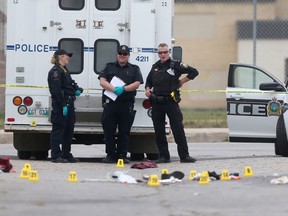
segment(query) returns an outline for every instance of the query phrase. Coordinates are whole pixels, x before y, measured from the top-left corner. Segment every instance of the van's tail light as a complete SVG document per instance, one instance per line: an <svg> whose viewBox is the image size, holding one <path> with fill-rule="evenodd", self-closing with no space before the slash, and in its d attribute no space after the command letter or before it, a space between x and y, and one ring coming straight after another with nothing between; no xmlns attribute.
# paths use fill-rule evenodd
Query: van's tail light
<svg viewBox="0 0 288 216"><path fill-rule="evenodd" d="M22 105L18 107L18 113L22 115L26 114L28 110L26 106Z"/></svg>
<svg viewBox="0 0 288 216"><path fill-rule="evenodd" d="M145 99L142 103L142 106L146 109L152 108L151 107L152 105L149 99Z"/></svg>
<svg viewBox="0 0 288 216"><path fill-rule="evenodd" d="M15 120L15 118L7 118L7 121L10 122L14 122Z"/></svg>
<svg viewBox="0 0 288 216"><path fill-rule="evenodd" d="M13 99L13 104L16 106L20 106L22 103L22 98L19 96L15 96Z"/></svg>
<svg viewBox="0 0 288 216"><path fill-rule="evenodd" d="M26 106L31 106L33 103L33 99L31 97L27 96L28 97L25 97L23 101Z"/></svg>
<svg viewBox="0 0 288 216"><path fill-rule="evenodd" d="M13 99L13 104L16 106L18 106L18 113L22 115L26 114L28 110L27 106L31 106L33 104L33 100L30 96L26 96L22 101L22 98L19 96L15 96ZM8 118L7 121L12 122L16 121L14 120L16 119L12 119Z"/></svg>

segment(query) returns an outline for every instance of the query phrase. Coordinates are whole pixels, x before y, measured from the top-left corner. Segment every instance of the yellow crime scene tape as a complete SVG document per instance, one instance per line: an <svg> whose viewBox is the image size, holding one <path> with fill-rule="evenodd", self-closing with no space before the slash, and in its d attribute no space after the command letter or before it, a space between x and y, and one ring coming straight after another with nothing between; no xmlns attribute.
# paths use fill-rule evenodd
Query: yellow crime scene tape
<svg viewBox="0 0 288 216"><path fill-rule="evenodd" d="M48 88L48 86L37 86L23 85L9 84L0 84L0 88Z"/></svg>
<svg viewBox="0 0 288 216"><path fill-rule="evenodd" d="M271 91L254 90L212 90L214 89L208 90L201 90L197 89L199 90L180 90L180 92L193 93L264 93L275 94L275 92ZM287 92L277 92L278 95L278 93L287 94Z"/></svg>
<svg viewBox="0 0 288 216"><path fill-rule="evenodd" d="M198 89L196 90L180 90L181 93L264 93L275 94L275 92L271 91L252 90L220 90L210 89L202 90ZM7 84L0 84L0 88L48 88L48 86L41 86L25 85ZM104 89L94 88L84 88L84 90L98 90L102 91ZM277 92L277 94L281 93L282 94L287 94L288 92ZM145 90L136 90L139 92L145 92Z"/></svg>

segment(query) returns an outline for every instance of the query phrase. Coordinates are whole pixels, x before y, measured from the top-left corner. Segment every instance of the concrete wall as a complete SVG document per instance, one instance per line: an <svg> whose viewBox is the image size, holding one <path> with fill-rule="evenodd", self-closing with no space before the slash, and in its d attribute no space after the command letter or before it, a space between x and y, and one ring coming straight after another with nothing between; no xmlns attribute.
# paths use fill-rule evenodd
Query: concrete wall
<svg viewBox="0 0 288 216"><path fill-rule="evenodd" d="M286 0L277 0L275 7L277 17L283 19L288 19L288 12L287 14L288 8L288 1Z"/></svg>

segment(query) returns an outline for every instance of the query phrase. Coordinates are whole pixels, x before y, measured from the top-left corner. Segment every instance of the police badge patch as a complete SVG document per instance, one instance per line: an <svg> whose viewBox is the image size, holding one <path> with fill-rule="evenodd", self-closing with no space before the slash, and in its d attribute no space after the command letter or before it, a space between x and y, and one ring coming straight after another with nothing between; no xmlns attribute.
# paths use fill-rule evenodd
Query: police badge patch
<svg viewBox="0 0 288 216"><path fill-rule="evenodd" d="M183 63L182 61L180 64L180 66L184 68L188 68L188 65Z"/></svg>
<svg viewBox="0 0 288 216"><path fill-rule="evenodd" d="M281 113L281 104L277 99L276 97L273 97L271 101L270 100L267 106L267 110L268 116L279 116Z"/></svg>
<svg viewBox="0 0 288 216"><path fill-rule="evenodd" d="M58 78L59 75L57 71L54 71L53 76L54 78Z"/></svg>

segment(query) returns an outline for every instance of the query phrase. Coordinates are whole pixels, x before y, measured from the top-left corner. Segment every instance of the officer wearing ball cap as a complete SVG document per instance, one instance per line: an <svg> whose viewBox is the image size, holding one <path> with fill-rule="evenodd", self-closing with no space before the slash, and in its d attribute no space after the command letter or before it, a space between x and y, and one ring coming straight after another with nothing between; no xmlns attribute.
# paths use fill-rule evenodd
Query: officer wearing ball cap
<svg viewBox="0 0 288 216"><path fill-rule="evenodd" d="M80 161L74 157L71 153L71 146L73 137L75 121L76 121L75 115L74 102L77 96L79 96L83 90L83 89L79 87L72 78L68 69L67 66L71 57L74 54L62 49L58 49L60 50L55 51L51 59L51 63L55 65L51 69L48 74L48 80L49 90L51 95L52 101L52 107L51 116L52 130L50 135L51 155L51 161L57 163L65 163L69 162L74 163ZM62 149L60 148L60 144L62 144Z"/></svg>
<svg viewBox="0 0 288 216"><path fill-rule="evenodd" d="M117 96L115 101L103 94L103 108L104 108L101 121L104 132L105 143L107 156L103 160L104 163L115 163L119 159L123 159L125 163L129 163L127 156L128 146L129 142L130 130L134 120L135 111L134 110L134 106L136 90L143 82L142 74L138 66L128 62L130 54L130 48L126 45L120 45L117 50L117 61L115 62L107 63L104 69L99 75L100 83L104 90L114 92ZM115 76L122 80L126 85L114 86L110 83L113 77ZM118 132L117 146L115 136L117 126L119 133Z"/></svg>
<svg viewBox="0 0 288 216"><path fill-rule="evenodd" d="M57 56L66 55L67 55L71 58L73 54L74 53L68 53L66 50L60 49L56 51L55 51L53 56L57 58Z"/></svg>
<svg viewBox="0 0 288 216"><path fill-rule="evenodd" d="M130 56L130 51L128 46L126 45L120 45L117 50L117 52L127 52Z"/></svg>

